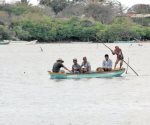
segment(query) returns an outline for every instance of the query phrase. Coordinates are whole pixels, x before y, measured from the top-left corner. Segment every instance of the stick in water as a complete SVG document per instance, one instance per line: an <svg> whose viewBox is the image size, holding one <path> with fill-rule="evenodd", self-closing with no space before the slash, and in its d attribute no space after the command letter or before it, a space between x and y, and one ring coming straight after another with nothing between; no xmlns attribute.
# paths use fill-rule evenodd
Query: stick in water
<svg viewBox="0 0 150 125"><path fill-rule="evenodd" d="M41 46L40 47L42 53L43 51L43 50Z"/></svg>
<svg viewBox="0 0 150 125"><path fill-rule="evenodd" d="M138 76L139 76L137 72L125 61L123 59L123 62L127 64L130 68L130 70L131 68L133 72Z"/></svg>
<svg viewBox="0 0 150 125"><path fill-rule="evenodd" d="M127 64L126 75L128 72L128 67L129 67ZM128 58L128 63L129 65L129 56Z"/></svg>

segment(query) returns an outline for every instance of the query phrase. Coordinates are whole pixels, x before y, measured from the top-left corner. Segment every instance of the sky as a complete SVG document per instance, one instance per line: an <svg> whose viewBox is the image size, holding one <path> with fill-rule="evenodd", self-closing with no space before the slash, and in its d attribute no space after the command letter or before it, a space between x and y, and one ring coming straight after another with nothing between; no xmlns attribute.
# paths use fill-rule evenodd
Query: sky
<svg viewBox="0 0 150 125"><path fill-rule="evenodd" d="M150 0L117 0L120 1L124 6L129 7L130 7L135 4L150 4ZM37 5L38 4L37 0L30 0L32 4ZM6 2L13 2L18 1L20 0L6 0Z"/></svg>

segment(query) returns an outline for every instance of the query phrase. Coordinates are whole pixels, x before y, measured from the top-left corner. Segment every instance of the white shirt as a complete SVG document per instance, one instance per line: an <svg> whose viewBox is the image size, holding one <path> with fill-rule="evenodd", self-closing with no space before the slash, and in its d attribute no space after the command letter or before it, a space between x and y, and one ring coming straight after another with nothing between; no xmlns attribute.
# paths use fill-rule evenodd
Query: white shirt
<svg viewBox="0 0 150 125"><path fill-rule="evenodd" d="M90 71L91 71L91 66L89 62L85 63L83 62L81 65L81 67L85 67L86 68Z"/></svg>
<svg viewBox="0 0 150 125"><path fill-rule="evenodd" d="M104 68L112 68L112 62L109 58L108 61L104 60L102 66Z"/></svg>

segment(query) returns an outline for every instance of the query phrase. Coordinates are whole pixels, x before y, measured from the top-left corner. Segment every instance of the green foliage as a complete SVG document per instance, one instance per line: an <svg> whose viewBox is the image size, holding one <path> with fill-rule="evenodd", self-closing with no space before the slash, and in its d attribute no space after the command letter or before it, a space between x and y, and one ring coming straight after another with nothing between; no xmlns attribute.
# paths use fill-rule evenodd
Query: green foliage
<svg viewBox="0 0 150 125"><path fill-rule="evenodd" d="M145 33L143 37L143 39L150 40L150 27L146 27L148 28L143 28L143 32Z"/></svg>
<svg viewBox="0 0 150 125"><path fill-rule="evenodd" d="M0 26L0 40L10 39L10 34L11 34L5 26L1 25Z"/></svg>
<svg viewBox="0 0 150 125"><path fill-rule="evenodd" d="M148 34L145 32L147 32L146 28L136 24L132 22L133 21L127 18L119 18L115 20L112 25L108 25L104 30L98 32L97 35L97 36L101 41L106 42L122 41L126 41L138 39L145 39Z"/></svg>
<svg viewBox="0 0 150 125"><path fill-rule="evenodd" d="M150 21L150 18L134 18L133 21L139 24L144 26L148 26Z"/></svg>
<svg viewBox="0 0 150 125"><path fill-rule="evenodd" d="M41 5L50 6L56 14L56 15L65 8L68 4L68 0L39 0Z"/></svg>
<svg viewBox="0 0 150 125"><path fill-rule="evenodd" d="M10 38L12 33L13 33L13 37L18 38L22 40L35 40L35 39L41 42L65 41L68 40L73 41L71 40L78 41L96 41L98 37L98 39L102 42L106 42L123 41L138 39L150 39L150 28L139 25L135 23L130 19L125 17L115 18L112 22L111 24L107 25L95 21L91 19L85 19L87 18L82 19L77 17L68 18L66 19L50 18L47 14L46 15L44 10L39 8L40 7L33 7L28 5L18 4L14 4L16 5L11 5L10 8L7 6L3 6L0 10L0 17L2 17L0 20L1 23L0 28L0 39L8 39ZM14 15L13 14L15 15L12 19L10 15ZM8 23L5 22L10 22Z"/></svg>
<svg viewBox="0 0 150 125"><path fill-rule="evenodd" d="M4 11L8 13L10 15L14 15L18 16L28 13L35 13L42 14L46 15L45 10L39 7L29 5L25 4L17 3L19 4L14 4L10 5L12 4L0 5L0 11Z"/></svg>

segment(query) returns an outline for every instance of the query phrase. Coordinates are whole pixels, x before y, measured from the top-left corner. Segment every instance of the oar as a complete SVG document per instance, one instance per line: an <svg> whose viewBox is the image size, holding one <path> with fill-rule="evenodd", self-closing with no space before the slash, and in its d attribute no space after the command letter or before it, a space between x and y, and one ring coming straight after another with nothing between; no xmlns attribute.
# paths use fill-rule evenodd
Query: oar
<svg viewBox="0 0 150 125"><path fill-rule="evenodd" d="M124 63L129 66L134 73L138 76L139 76L137 72L124 60L123 61ZM107 44L102 43L103 45L107 47L110 51L114 51L106 45Z"/></svg>

